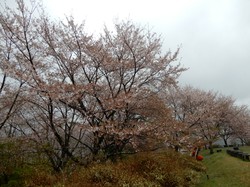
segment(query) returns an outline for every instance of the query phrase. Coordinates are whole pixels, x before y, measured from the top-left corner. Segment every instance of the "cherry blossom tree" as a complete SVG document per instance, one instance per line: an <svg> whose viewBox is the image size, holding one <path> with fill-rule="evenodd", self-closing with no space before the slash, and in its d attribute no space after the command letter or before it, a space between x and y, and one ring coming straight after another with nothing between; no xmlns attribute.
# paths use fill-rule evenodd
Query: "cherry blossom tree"
<svg viewBox="0 0 250 187"><path fill-rule="evenodd" d="M147 133L154 125L153 121L160 121L148 113L141 110L141 103L147 103L157 97L157 95L165 86L170 85L176 86L178 77L185 69L178 63L177 58L179 51L163 53L161 38L156 34L134 24L130 21L115 22L113 30L106 27L99 37L88 34L84 31L84 23L79 24L75 22L73 17L69 17L64 21L54 22L50 20L36 2L32 1L29 9L22 0L17 0L17 10L6 8L4 13L0 14L1 38L1 42L8 41L8 45L0 47L5 51L9 51L9 57L3 61L4 69L12 79L20 83L24 89L22 93L27 111L23 108L18 113L23 125L29 128L34 140L42 144L46 143L51 146L54 152L45 151L51 160L52 165L59 168L64 166L68 158L76 160L73 153L76 146L81 145L94 155L98 155L101 150L108 157L113 157L123 152L126 146L130 144L136 147L134 137L142 133ZM27 131L21 131L28 137ZM85 134L84 139L81 133ZM5 57L1 53L1 58Z"/></svg>
<svg viewBox="0 0 250 187"><path fill-rule="evenodd" d="M214 110L215 104L214 106L214 101L216 97L216 94L191 87L192 86L182 87L183 88L177 87L178 88L172 87L168 88L166 92L166 102L169 107L172 108L174 118L182 123L181 128L176 128L174 135L177 142L184 142L180 139L184 139L185 145L189 147L197 145L201 143L204 143L205 139L208 141L212 142L212 139L218 135L213 134L217 132L215 129L211 130L215 127L211 123L213 119L215 111Z"/></svg>
<svg viewBox="0 0 250 187"><path fill-rule="evenodd" d="M210 152L213 153L212 144L221 137L227 142L228 138L232 135L233 131L233 126L237 128L238 123L236 121L237 116L240 111L236 110L235 101L231 97L227 97L217 93L210 91L205 91L188 86L181 88L168 88L166 96L166 101L173 111L174 118L180 121L186 125L180 129L182 130L177 129L175 136L180 138L186 134L185 132L187 132L189 138L188 141L192 144L196 144L199 142L203 142L203 144L208 144L210 148Z"/></svg>
<svg viewBox="0 0 250 187"><path fill-rule="evenodd" d="M21 104L21 102L19 99L20 94L21 94L24 83L22 80L17 80L12 78L11 75L11 66L16 64L10 64L6 62L10 61L13 57L13 53L12 53L15 47L11 42L12 36L5 31L4 29L0 29L0 62L1 60L0 67L1 78L0 85L0 115L1 113L0 119L1 117L0 124L0 130L4 127L7 131L11 132L11 127L12 129L11 123L9 123L9 119L15 114L15 112ZM5 20L4 19L3 14L1 14L0 17L0 24L4 27Z"/></svg>
<svg viewBox="0 0 250 187"><path fill-rule="evenodd" d="M232 127L233 134L232 137L240 140L242 145L248 144L250 139L250 113L248 107L244 105L240 106L235 106L235 110L236 116L235 114L234 119Z"/></svg>
<svg viewBox="0 0 250 187"><path fill-rule="evenodd" d="M221 102L224 101L224 103L219 112L218 115L220 115L220 121L217 123L220 123L220 136L223 140L226 147L228 146L228 140L233 137L233 136L235 133L234 128L239 125L238 117L239 117L244 110L245 107L240 107L235 104L235 100L230 97L228 97L222 96L224 97L220 97Z"/></svg>
<svg viewBox="0 0 250 187"><path fill-rule="evenodd" d="M156 34L148 32L128 21L115 24L115 31L112 32L105 28L104 33L98 40L94 41L92 37L82 32L83 25L77 26L72 18L69 18L67 24L49 26L49 23L45 21L43 26L44 38L48 52L49 58L57 63L53 73L59 75L59 78L63 77L59 83L58 78L55 84L50 84L46 90L53 90L49 88L52 86L56 93L63 93L60 95L57 94L56 99L81 113L86 122L83 128L92 129L93 141L93 154L98 154L99 150L103 150L108 156L117 154L121 152L125 146L139 129L135 124L137 114L132 110L139 98L143 100L148 99L150 95L155 94L161 89L163 85L170 84L175 85L179 74L186 69L180 67L178 63L174 65L177 57L178 51L171 55L171 53L161 54L161 43L160 39ZM65 87L69 90L69 96L65 98ZM64 37L59 41L53 41L54 38L59 38Z"/></svg>
<svg viewBox="0 0 250 187"><path fill-rule="evenodd" d="M82 164L85 159L87 159L85 132L84 130L78 127L80 122L80 115L77 111L66 106L58 102L52 101L51 99L45 100L45 98L38 95L31 98L22 98L26 100L25 105L22 106L22 110L19 110L17 114L18 116L18 123L22 125L22 131L23 137L32 142L36 151L46 156L55 171L60 171L64 169L68 162L71 160L77 163Z"/></svg>

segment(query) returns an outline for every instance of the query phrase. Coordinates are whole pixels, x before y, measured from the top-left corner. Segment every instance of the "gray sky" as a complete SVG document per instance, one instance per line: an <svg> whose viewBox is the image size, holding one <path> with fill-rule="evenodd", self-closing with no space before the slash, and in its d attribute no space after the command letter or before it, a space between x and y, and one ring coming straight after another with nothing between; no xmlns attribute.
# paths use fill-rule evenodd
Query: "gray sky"
<svg viewBox="0 0 250 187"><path fill-rule="evenodd" d="M188 71L184 72L180 78L180 84L184 85L188 84L206 90L218 91L223 94L233 96L239 104L245 104L250 106L250 13L250 0L43 0L46 9L52 17L64 17L71 14L75 17L77 21L85 20L87 29L91 32L99 33L104 24L108 25L112 24L115 18L124 19L128 18L135 22L143 25L147 25L154 31L163 37L165 50L171 49L173 52L178 46L182 46L179 56L184 67L189 67Z"/></svg>

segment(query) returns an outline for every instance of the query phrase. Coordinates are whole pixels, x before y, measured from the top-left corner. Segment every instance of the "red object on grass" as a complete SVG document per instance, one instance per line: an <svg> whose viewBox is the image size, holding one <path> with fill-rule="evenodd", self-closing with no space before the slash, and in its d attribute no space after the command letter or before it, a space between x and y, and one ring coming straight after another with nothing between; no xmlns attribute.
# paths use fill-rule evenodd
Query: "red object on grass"
<svg viewBox="0 0 250 187"><path fill-rule="evenodd" d="M199 161L202 161L203 160L203 156L199 155L195 158Z"/></svg>

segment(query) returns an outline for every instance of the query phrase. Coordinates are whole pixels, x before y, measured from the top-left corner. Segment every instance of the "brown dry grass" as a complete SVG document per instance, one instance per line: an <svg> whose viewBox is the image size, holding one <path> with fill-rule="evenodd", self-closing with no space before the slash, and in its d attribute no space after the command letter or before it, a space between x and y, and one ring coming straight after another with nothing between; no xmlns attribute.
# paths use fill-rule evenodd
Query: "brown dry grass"
<svg viewBox="0 0 250 187"><path fill-rule="evenodd" d="M85 168L81 167L71 172L66 171L60 174L53 174L48 171L39 171L39 169L25 176L24 180L25 186L32 187L38 186L73 187L83 187L120 186L169 186L167 187L176 186L193 186L198 183L200 174L204 171L203 164L187 156L181 155L171 151L166 151L164 152L154 152L140 153L135 155L131 155L124 159L120 160L115 163L110 162L100 163L94 163Z"/></svg>

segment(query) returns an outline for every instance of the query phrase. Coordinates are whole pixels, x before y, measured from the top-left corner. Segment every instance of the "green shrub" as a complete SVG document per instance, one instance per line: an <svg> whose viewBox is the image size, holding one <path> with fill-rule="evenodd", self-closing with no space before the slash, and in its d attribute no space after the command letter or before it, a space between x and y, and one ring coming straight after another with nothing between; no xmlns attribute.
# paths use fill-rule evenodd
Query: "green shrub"
<svg viewBox="0 0 250 187"><path fill-rule="evenodd" d="M34 152L34 148L32 144L23 139L5 139L0 142L0 186L27 186L26 184L24 185L24 180L28 180L28 181L32 180L36 181L35 177L39 177L36 171L39 171L39 173L43 173L44 167L47 172L47 166L44 161L40 154ZM45 178L48 178L48 173L44 173ZM44 181L44 179L39 179L40 181ZM36 169L41 168L43 169Z"/></svg>
<svg viewBox="0 0 250 187"><path fill-rule="evenodd" d="M11 174L6 174L4 173L0 175L0 186L7 187L19 187L23 186L23 185L20 174L16 171L15 171Z"/></svg>

